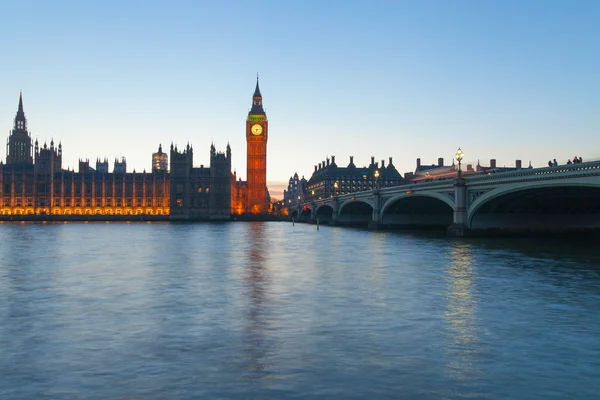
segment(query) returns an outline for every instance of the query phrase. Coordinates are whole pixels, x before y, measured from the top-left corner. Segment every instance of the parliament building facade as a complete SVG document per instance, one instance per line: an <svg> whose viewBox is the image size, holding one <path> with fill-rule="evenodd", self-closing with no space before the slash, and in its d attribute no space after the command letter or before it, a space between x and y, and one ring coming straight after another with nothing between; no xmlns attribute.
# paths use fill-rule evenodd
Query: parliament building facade
<svg viewBox="0 0 600 400"><path fill-rule="evenodd" d="M225 152L217 152L213 143L210 148L210 166L193 166L193 149L189 144L181 150L171 144L169 155L162 152L162 145L152 156L152 172L127 172L126 159L116 160L110 173L108 159L97 160L94 169L88 160L80 160L78 170L62 169L62 144L51 141L50 145L34 143L28 130L21 96L11 132L8 139L6 163L0 162L0 218L6 219L15 216L27 216L52 219L87 217L91 219L137 219L192 220L229 220L232 215L263 215L268 213L270 200L266 184L266 150L268 125L257 80L252 106L246 122L247 156L247 181L237 180L236 174L231 172L231 149L228 144Z"/></svg>

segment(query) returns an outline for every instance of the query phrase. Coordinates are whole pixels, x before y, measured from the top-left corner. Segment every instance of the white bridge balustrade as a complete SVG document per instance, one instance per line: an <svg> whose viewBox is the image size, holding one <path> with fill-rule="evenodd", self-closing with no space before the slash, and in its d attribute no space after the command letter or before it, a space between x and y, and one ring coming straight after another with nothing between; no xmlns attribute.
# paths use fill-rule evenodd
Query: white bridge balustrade
<svg viewBox="0 0 600 400"><path fill-rule="evenodd" d="M450 179L398 186L342 195L298 205L302 209L288 210L296 215L304 215L307 221L343 225L359 225L374 228L447 228L450 235L459 236L473 233L494 231L517 232L553 232L600 229L600 161L479 175L467 175L460 179Z"/></svg>

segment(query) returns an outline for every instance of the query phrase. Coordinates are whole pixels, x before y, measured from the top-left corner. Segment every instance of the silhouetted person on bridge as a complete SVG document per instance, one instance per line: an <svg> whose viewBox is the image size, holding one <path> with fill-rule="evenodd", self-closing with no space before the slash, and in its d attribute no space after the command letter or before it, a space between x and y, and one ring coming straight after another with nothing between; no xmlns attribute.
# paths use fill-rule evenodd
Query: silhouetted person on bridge
<svg viewBox="0 0 600 400"><path fill-rule="evenodd" d="M553 162L553 166L558 166L558 163L556 159L554 159Z"/></svg>

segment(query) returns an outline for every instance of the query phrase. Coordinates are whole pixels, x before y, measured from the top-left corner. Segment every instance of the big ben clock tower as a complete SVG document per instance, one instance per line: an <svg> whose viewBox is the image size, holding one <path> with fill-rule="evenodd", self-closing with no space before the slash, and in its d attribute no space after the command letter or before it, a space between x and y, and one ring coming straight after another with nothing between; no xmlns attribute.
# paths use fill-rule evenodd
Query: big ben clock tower
<svg viewBox="0 0 600 400"><path fill-rule="evenodd" d="M248 114L246 122L247 158L247 180L248 190L247 207L246 212L252 214L266 214L268 211L266 177L267 147L268 133L268 121L262 103L262 96L259 89L258 76L255 91L253 95L252 107Z"/></svg>

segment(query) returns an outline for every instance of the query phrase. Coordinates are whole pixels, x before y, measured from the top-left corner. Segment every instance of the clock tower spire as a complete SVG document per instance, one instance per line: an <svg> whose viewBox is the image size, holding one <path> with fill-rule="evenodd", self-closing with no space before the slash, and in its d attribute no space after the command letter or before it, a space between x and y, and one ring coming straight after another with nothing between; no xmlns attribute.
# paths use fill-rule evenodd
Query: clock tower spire
<svg viewBox="0 0 600 400"><path fill-rule="evenodd" d="M246 213L253 214L266 214L268 211L268 201L266 181L266 171L268 128L268 122L266 114L263 108L262 97L257 76L256 88L252 98L252 106L248 114L246 122L247 158L247 173L248 197L246 209Z"/></svg>

